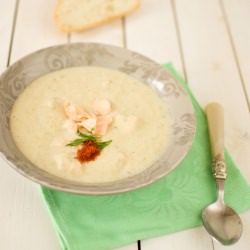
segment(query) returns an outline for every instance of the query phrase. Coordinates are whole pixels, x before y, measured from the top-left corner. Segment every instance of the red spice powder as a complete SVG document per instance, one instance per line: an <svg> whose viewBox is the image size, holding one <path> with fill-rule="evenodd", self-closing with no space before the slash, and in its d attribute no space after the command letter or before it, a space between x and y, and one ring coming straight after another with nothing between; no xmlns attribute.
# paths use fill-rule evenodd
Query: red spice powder
<svg viewBox="0 0 250 250"><path fill-rule="evenodd" d="M77 159L82 163L95 160L96 158L100 153L100 148L92 141L86 141L82 146L77 152L76 159Z"/></svg>

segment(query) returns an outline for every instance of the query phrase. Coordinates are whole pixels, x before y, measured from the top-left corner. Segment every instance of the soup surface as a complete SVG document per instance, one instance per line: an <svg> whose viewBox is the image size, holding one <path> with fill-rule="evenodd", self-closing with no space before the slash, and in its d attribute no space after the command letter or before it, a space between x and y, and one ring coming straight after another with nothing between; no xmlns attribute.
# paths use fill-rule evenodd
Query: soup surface
<svg viewBox="0 0 250 250"><path fill-rule="evenodd" d="M161 156L166 148L170 137L171 120L166 106L153 90L126 74L113 70L96 67L74 67L53 72L36 79L23 91L14 104L11 116L11 129L15 142L26 157L39 167L57 176L87 183L112 181L124 178L140 172L147 168ZM76 128L82 121L72 120L67 111L68 104L75 113L79 109L86 111L88 119L84 120L90 133L94 133L91 126L96 124L97 119L102 118L106 121L106 130L99 136L102 141L113 141L105 147L93 161L80 162L76 156L80 146L65 146L79 137L76 133ZM96 111L96 107L107 109L101 114ZM84 128L80 131L84 133Z"/></svg>

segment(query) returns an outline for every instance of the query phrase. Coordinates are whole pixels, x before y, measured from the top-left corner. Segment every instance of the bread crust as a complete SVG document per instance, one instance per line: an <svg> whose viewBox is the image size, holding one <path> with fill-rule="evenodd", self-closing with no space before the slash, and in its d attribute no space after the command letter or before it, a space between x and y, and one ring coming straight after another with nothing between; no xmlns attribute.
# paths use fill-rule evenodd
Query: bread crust
<svg viewBox="0 0 250 250"><path fill-rule="evenodd" d="M63 32L69 33L74 32L79 32L93 28L109 22L115 19L117 19L126 15L134 11L139 8L141 4L139 0L136 1L136 4L129 9L127 10L102 19L102 20L95 22L89 23L89 25L83 25L78 27L66 26L62 24L61 24L60 20L59 11L61 7L63 0L57 0L57 3L54 12L54 19L57 27Z"/></svg>

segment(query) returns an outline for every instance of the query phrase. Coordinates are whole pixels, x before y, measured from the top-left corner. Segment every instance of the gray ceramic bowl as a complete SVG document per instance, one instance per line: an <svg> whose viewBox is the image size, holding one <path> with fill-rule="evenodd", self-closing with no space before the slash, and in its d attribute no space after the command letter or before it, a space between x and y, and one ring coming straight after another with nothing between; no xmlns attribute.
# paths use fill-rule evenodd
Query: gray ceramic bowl
<svg viewBox="0 0 250 250"><path fill-rule="evenodd" d="M0 79L0 153L10 166L23 175L36 182L46 187L61 191L79 194L90 195L105 195L126 192L143 187L156 181L167 174L177 166L184 159L192 144L195 133L195 115L193 107L188 95L172 75L155 62L137 53L121 48L108 45L89 43L77 43L74 44L51 47L35 52L23 58L8 68L2 75ZM125 179L113 182L100 184L90 184L75 182L55 176L37 167L28 160L20 151L14 143L10 130L10 124L9 120L12 107L18 95L22 92L25 87L35 79L47 73L69 67L78 66L86 66L88 65L99 66L118 70L138 79L145 84L154 90L167 105L172 117L173 123L171 138L169 145L164 154L161 158L146 170L138 174Z"/></svg>

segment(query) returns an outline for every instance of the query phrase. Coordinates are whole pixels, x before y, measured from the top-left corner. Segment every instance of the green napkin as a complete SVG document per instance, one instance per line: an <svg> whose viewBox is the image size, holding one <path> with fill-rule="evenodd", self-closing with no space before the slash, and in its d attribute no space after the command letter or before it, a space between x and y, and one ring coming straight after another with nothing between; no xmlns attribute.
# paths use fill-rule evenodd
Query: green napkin
<svg viewBox="0 0 250 250"><path fill-rule="evenodd" d="M189 94L195 108L197 121L197 130L194 142L190 151L187 156L174 171L159 181L144 188L131 192L122 194L107 196L82 196L69 194L50 190L46 188L42 187L43 194L58 234L63 249L72 250L98 250L111 249L134 242L138 240L164 235L201 225L201 212L204 207L215 201L216 195L215 182L211 173L211 154L205 114L195 99L184 81L178 74L170 64L164 66L175 77L176 77ZM243 177L227 151L225 153L228 170L228 177L225 186L225 199L228 204L238 212L244 211L250 207L250 187Z"/></svg>

